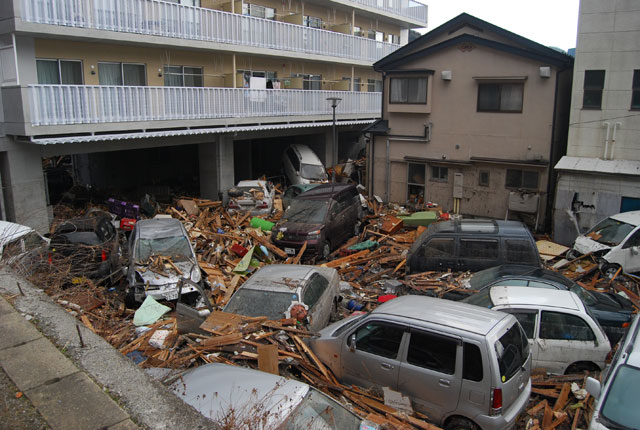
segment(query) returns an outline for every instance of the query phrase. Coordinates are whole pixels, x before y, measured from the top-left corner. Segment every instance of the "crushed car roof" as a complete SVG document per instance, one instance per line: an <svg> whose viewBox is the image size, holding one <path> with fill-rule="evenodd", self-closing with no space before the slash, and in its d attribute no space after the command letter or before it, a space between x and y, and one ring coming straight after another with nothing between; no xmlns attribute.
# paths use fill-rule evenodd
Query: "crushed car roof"
<svg viewBox="0 0 640 430"><path fill-rule="evenodd" d="M172 218L156 218L152 219L141 220L137 222L137 236L144 239L164 238L168 237L185 236L186 232L182 224L179 220Z"/></svg>
<svg viewBox="0 0 640 430"><path fill-rule="evenodd" d="M306 265L276 264L264 266L257 271L243 284L241 288L258 289L262 290L266 289L274 291L284 291L288 292L303 285L299 282L308 278L312 272L318 272L330 278L335 271L335 269Z"/></svg>

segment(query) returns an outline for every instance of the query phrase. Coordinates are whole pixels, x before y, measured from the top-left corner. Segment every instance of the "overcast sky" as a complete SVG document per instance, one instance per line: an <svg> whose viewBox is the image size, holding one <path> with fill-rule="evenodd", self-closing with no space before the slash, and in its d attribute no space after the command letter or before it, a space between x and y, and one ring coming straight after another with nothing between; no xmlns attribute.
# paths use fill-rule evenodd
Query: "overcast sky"
<svg viewBox="0 0 640 430"><path fill-rule="evenodd" d="M534 1L512 0L419 0L419 2L428 5L428 28L419 30L422 34L437 27L464 12L539 43L548 46L558 47L564 50L575 47L576 43L579 0L538 0Z"/></svg>

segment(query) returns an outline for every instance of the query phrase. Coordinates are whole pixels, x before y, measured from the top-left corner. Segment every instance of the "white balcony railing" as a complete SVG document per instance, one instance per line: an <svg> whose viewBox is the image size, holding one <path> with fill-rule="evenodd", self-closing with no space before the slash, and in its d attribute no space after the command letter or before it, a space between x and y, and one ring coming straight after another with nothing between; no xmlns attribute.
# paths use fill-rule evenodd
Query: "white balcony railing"
<svg viewBox="0 0 640 430"><path fill-rule="evenodd" d="M63 85L30 85L28 89L30 102L31 124L35 126L167 120L196 120L200 119L324 115L331 115L332 111L326 99L331 96L343 99L336 111L338 115L350 114L379 116L381 109L381 94L377 92L355 92L299 90L269 90L222 88L180 87L89 86Z"/></svg>
<svg viewBox="0 0 640 430"><path fill-rule="evenodd" d="M155 0L22 0L22 20L29 22L62 26L77 27L196 40L321 55L370 62L375 62L398 49L400 45L334 32L214 10L187 6Z"/></svg>
<svg viewBox="0 0 640 430"><path fill-rule="evenodd" d="M401 16L417 20L424 23L426 27L427 21L427 6L412 0L351 0L352 2L376 9L378 9L393 13Z"/></svg>

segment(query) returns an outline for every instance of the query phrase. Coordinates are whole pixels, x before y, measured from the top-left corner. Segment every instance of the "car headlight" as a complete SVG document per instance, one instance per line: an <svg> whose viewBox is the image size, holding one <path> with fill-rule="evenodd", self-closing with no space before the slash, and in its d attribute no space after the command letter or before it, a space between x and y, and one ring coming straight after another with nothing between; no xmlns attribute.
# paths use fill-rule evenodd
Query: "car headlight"
<svg viewBox="0 0 640 430"><path fill-rule="evenodd" d="M321 234L321 230L318 230L314 231L307 233L307 238L310 239L315 239L319 238L320 234Z"/></svg>
<svg viewBox="0 0 640 430"><path fill-rule="evenodd" d="M200 269L198 265L196 265L192 268L191 273L191 280L196 283L199 283L201 280L201 273Z"/></svg>

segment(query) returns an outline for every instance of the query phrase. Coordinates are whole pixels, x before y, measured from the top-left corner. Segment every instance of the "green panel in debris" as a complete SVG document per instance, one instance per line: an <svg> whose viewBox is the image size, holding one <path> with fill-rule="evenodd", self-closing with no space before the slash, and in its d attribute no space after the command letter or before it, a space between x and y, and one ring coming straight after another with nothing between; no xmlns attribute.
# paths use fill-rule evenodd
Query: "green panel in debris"
<svg viewBox="0 0 640 430"><path fill-rule="evenodd" d="M427 226L434 222L438 217L438 213L433 211L424 211L420 212L416 212L408 216L399 216L398 218L402 219L404 226Z"/></svg>

